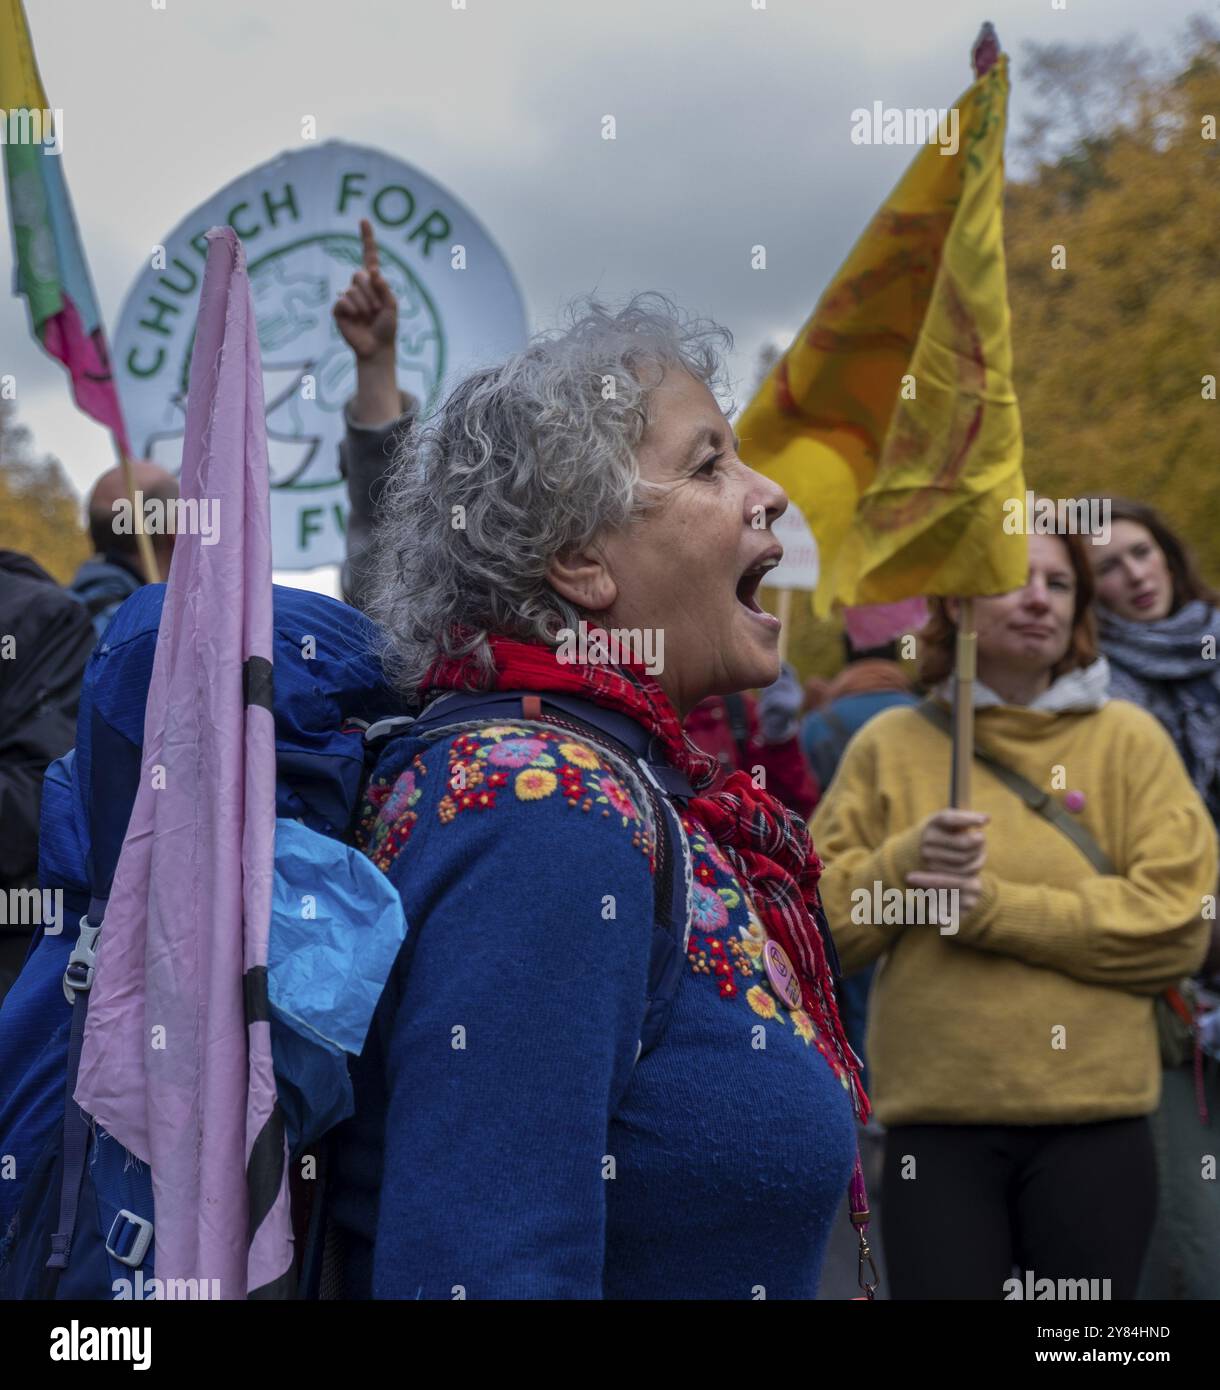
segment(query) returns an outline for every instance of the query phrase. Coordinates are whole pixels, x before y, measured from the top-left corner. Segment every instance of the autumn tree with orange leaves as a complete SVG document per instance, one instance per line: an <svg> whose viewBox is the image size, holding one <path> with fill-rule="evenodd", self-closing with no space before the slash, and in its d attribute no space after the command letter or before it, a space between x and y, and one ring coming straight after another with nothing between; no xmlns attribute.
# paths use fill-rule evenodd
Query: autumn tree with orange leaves
<svg viewBox="0 0 1220 1390"><path fill-rule="evenodd" d="M1220 364L1220 38L1200 20L1189 33L1193 52L1185 65L1159 75L1124 42L1099 53L1059 47L1036 50L1025 76L1060 106L1059 120L1045 113L1026 134L1025 148L1037 160L1034 175L1007 188L1005 222L1017 392L1025 437L1025 469L1028 485L1054 498L1106 492L1152 503L1187 540L1211 582L1220 582L1220 407L1216 387Z"/></svg>

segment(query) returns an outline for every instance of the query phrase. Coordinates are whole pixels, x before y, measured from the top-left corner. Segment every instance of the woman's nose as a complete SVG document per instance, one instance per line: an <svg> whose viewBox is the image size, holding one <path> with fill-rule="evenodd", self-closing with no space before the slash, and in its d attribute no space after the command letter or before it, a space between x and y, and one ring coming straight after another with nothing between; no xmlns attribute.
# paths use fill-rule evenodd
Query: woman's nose
<svg viewBox="0 0 1220 1390"><path fill-rule="evenodd" d="M750 469L754 485L750 490L747 510L750 523L757 526L756 518L762 515L767 526L772 525L776 519L786 511L789 505L789 500L784 488L774 481Z"/></svg>

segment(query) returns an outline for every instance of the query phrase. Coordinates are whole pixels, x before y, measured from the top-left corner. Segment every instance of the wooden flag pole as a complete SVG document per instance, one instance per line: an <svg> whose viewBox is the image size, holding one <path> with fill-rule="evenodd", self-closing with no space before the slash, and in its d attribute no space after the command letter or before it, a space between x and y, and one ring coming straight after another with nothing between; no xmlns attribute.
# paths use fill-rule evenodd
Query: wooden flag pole
<svg viewBox="0 0 1220 1390"><path fill-rule="evenodd" d="M971 794L971 774L974 752L974 714L973 691L976 677L977 651L973 598L961 598L957 625L952 704L953 729L950 804L954 809L969 809ZM972 50L972 68L977 81L993 68L1001 51L996 30L991 23L984 21Z"/></svg>
<svg viewBox="0 0 1220 1390"><path fill-rule="evenodd" d="M778 648L781 662L786 661L789 644L789 629L791 609L792 590L785 588L778 591L777 608L777 615L782 625L780 630Z"/></svg>
<svg viewBox="0 0 1220 1390"><path fill-rule="evenodd" d="M969 809L974 735L974 714L973 691L976 674L977 643L972 598L962 598L957 626L954 677L952 692L953 729L950 804L954 809Z"/></svg>
<svg viewBox="0 0 1220 1390"><path fill-rule="evenodd" d="M126 452L116 440L115 446L119 457L125 489L131 504L133 523L142 567L149 583L160 582L159 571L152 543L143 527L142 511L136 504L135 489L131 461Z"/></svg>

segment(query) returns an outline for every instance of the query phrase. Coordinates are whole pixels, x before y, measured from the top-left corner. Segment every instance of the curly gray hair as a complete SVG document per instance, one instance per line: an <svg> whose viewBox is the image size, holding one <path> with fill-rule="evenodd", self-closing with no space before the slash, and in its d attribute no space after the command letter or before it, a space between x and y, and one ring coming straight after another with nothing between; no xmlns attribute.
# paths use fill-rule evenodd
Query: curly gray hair
<svg viewBox="0 0 1220 1390"><path fill-rule="evenodd" d="M488 633L556 644L560 630L576 627L582 614L548 585L551 558L587 546L598 534L621 527L642 513L651 499L634 457L649 419L649 398L668 367L682 367L720 396L726 388L721 350L731 350L732 334L711 320L686 318L664 294L638 293L616 313L590 296L569 305L567 329L536 336L523 350L494 366L473 371L453 390L437 413L405 439L383 488L369 579L369 614L383 626L386 674L404 693L414 693L437 658L472 654L484 679L492 672Z"/></svg>

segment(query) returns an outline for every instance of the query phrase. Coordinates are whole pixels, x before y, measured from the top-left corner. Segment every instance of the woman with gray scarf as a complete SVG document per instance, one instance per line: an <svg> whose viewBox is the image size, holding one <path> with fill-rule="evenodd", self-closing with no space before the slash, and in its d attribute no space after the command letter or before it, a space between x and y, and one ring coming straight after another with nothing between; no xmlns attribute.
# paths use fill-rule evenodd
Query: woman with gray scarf
<svg viewBox="0 0 1220 1390"><path fill-rule="evenodd" d="M1170 733L1193 783L1220 827L1220 600L1199 574L1190 554L1162 517L1151 507L1122 499L1103 499L1110 511L1109 541L1093 545L1101 646L1111 665L1111 696L1137 703L1156 716ZM1173 1052L1172 1027L1166 1031L1162 1103L1152 1118L1160 1171L1159 1211L1140 1286L1141 1298L1215 1298L1220 1295L1220 1187L1206 1175L1204 1152L1215 1149L1200 1121L1205 1113L1220 1114L1220 1008L1205 1016L1202 1029L1211 1055L1195 1056L1193 1047ZM1220 930L1213 920L1212 944L1198 980L1220 996Z"/></svg>

